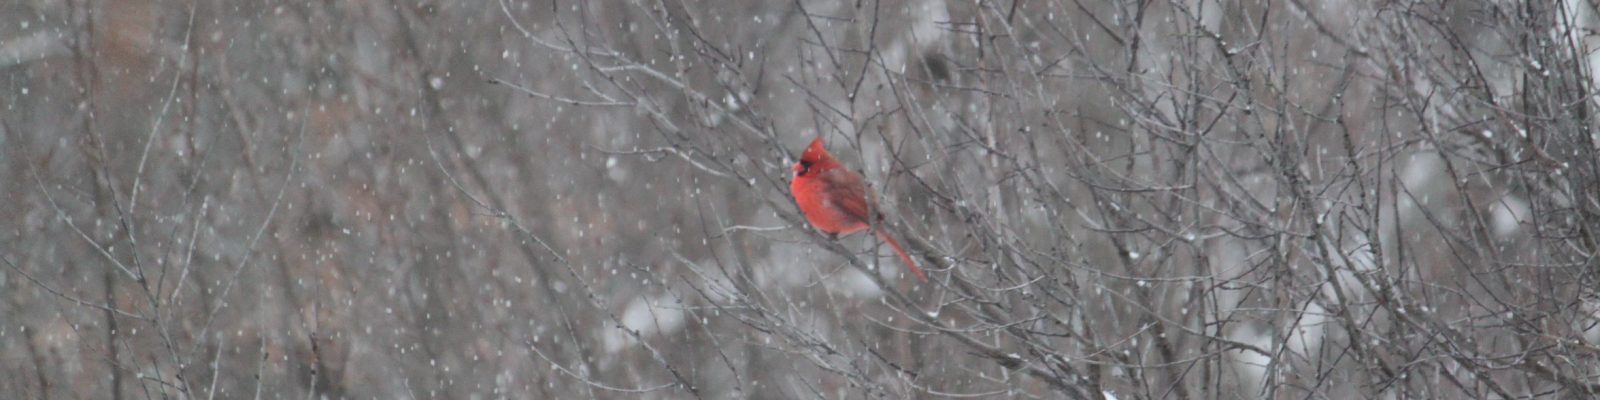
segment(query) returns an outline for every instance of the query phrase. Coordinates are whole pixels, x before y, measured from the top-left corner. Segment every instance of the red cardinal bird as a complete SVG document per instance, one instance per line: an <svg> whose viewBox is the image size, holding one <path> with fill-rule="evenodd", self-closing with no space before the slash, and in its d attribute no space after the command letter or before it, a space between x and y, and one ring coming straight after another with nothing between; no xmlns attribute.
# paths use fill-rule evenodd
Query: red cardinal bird
<svg viewBox="0 0 1600 400"><path fill-rule="evenodd" d="M793 167L795 175L791 183L791 190L801 211L810 223L819 230L832 236L845 235L873 227L877 236L891 247L919 280L926 282L926 276L903 249L900 243L880 225L875 227L869 221L869 202L875 204L875 197L868 192L861 175L842 166L823 146L822 138L818 135L803 152L799 161ZM882 221L882 214L877 217Z"/></svg>

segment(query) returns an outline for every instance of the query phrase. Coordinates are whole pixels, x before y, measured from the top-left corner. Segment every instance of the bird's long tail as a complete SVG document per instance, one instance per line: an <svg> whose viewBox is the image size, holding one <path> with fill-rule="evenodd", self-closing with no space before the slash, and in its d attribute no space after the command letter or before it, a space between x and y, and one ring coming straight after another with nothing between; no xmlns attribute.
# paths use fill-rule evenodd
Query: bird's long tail
<svg viewBox="0 0 1600 400"><path fill-rule="evenodd" d="M922 282L926 282L927 278L922 269L920 269L909 255L905 251L897 240L885 230L880 228L874 230L878 238L879 238L888 244L914 275Z"/></svg>

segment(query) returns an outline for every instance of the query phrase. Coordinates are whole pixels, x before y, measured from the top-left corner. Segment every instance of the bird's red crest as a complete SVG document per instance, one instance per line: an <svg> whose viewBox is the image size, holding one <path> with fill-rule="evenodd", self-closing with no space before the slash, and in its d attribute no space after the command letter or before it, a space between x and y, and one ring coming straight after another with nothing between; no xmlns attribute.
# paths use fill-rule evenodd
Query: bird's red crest
<svg viewBox="0 0 1600 400"><path fill-rule="evenodd" d="M797 175L802 174L813 169L820 170L832 169L837 162L825 149L822 137L820 135L815 137L811 143L804 150L801 155L799 160L793 166L794 171Z"/></svg>
<svg viewBox="0 0 1600 400"><path fill-rule="evenodd" d="M817 136L813 140L804 150L800 159L803 161L814 163L819 163L831 157L826 150L821 136Z"/></svg>

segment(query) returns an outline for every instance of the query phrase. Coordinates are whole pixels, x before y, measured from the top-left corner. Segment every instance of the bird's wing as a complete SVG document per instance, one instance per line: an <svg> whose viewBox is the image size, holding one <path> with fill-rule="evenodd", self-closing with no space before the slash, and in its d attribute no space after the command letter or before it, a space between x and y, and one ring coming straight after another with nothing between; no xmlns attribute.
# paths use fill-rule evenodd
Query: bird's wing
<svg viewBox="0 0 1600 400"><path fill-rule="evenodd" d="M829 190L833 196L830 196L844 213L864 223L870 224L869 215L876 212L881 219L882 209L869 210L869 201L871 197L867 190L862 177L853 171L843 168L839 168L829 172L834 174Z"/></svg>

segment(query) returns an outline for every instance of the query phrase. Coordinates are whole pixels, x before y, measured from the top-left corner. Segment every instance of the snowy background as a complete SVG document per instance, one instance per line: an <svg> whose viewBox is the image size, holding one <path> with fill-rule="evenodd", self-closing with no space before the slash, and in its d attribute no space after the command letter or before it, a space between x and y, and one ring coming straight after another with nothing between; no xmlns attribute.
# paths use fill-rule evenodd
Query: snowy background
<svg viewBox="0 0 1600 400"><path fill-rule="evenodd" d="M1600 141L1596 121L1596 2L1132 0L1098 1L476 1L186 2L143 0L24 0L0 2L0 391L19 398L1104 398L1582 398L1600 394ZM861 171L932 280L921 285L865 234L830 241L805 225L788 193L789 164L816 131L845 164Z"/></svg>

